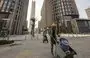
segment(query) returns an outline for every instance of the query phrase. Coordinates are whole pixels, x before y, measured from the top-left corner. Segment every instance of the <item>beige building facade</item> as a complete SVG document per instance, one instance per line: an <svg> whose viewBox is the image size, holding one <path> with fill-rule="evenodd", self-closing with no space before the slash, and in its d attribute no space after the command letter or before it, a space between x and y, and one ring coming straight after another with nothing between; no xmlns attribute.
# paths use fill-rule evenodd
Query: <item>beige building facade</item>
<svg viewBox="0 0 90 58"><path fill-rule="evenodd" d="M75 0L44 0L44 1L41 12L42 19L41 20L43 23L42 25L45 27L51 26L53 22L54 23L57 25L57 30L59 29L60 31L60 25L62 26L66 26L65 27L64 29L68 28L68 27L69 25L67 24L72 24L68 22L75 18L79 18L79 13L76 5ZM69 28L70 29L71 29L71 27ZM43 20L44 21L42 21L42 20ZM58 32L59 31L57 31L57 32ZM70 32L71 32L72 31L70 31Z"/></svg>
<svg viewBox="0 0 90 58"><path fill-rule="evenodd" d="M41 20L39 24L39 27L42 29L48 27L50 27L51 26L53 22L52 17L52 9L48 0L44 0L44 1L41 11Z"/></svg>

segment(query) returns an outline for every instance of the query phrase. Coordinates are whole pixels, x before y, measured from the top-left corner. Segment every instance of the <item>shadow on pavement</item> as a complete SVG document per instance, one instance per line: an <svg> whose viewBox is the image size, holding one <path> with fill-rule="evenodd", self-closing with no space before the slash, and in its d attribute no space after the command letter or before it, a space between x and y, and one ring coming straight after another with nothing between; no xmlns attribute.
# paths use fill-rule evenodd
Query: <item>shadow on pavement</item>
<svg viewBox="0 0 90 58"><path fill-rule="evenodd" d="M23 45L20 43L13 43L15 44L11 44L10 46L14 46Z"/></svg>
<svg viewBox="0 0 90 58"><path fill-rule="evenodd" d="M15 41L25 41L23 40L12 40Z"/></svg>

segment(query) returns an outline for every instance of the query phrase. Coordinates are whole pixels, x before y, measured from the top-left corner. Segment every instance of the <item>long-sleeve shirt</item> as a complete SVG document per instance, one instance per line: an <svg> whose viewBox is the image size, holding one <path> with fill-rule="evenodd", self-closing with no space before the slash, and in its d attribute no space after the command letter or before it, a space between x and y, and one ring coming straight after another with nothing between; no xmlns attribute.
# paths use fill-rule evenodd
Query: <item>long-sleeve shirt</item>
<svg viewBox="0 0 90 58"><path fill-rule="evenodd" d="M52 30L51 35L51 42L52 44L56 44L57 39L56 36L55 30Z"/></svg>

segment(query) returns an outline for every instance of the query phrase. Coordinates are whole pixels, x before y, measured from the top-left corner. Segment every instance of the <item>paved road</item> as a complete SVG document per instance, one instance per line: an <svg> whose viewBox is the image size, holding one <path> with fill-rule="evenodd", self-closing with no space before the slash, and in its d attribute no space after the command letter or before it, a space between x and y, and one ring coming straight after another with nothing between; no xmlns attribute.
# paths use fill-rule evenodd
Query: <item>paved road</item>
<svg viewBox="0 0 90 58"><path fill-rule="evenodd" d="M43 44L41 40L39 38L37 41L37 38L32 40L31 41L30 37L26 37L28 38L25 40L16 42L16 44L9 46L9 45L5 47L0 47L0 58L53 58L50 52L50 45L48 44ZM26 38L23 36L18 36L19 41L20 40ZM16 38L17 38L17 37L16 36Z"/></svg>
<svg viewBox="0 0 90 58"><path fill-rule="evenodd" d="M32 37L32 40L30 36L21 36L9 37L12 39L19 40L17 39L21 40L23 41L16 41L14 45L1 46L0 49L0 58L53 58L53 57L50 52L50 44L43 44L42 41L42 36L39 35L39 36L33 39ZM71 45L75 50L77 53L78 54L76 58L90 58L90 44L89 46L90 42L90 38L89 37L85 38L84 37L82 38L73 38L75 37L71 38L69 37L68 39ZM26 37L26 41L25 39Z"/></svg>
<svg viewBox="0 0 90 58"><path fill-rule="evenodd" d="M72 38L68 39L71 45L76 51L78 55L77 58L90 58L90 37L84 37L82 38Z"/></svg>

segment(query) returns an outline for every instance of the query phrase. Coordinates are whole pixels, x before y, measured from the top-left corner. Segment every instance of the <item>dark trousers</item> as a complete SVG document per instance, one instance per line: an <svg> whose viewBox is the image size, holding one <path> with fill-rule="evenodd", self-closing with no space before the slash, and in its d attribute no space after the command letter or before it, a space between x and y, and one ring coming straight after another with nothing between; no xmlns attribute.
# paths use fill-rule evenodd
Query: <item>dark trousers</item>
<svg viewBox="0 0 90 58"><path fill-rule="evenodd" d="M47 42L48 44L48 41L47 36L43 36L43 44L46 40Z"/></svg>
<svg viewBox="0 0 90 58"><path fill-rule="evenodd" d="M53 56L53 52L54 46L55 44L51 43L51 52Z"/></svg>
<svg viewBox="0 0 90 58"><path fill-rule="evenodd" d="M53 55L53 44L51 42L51 52Z"/></svg>

